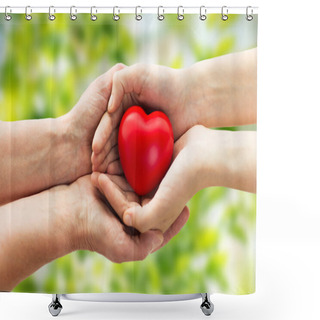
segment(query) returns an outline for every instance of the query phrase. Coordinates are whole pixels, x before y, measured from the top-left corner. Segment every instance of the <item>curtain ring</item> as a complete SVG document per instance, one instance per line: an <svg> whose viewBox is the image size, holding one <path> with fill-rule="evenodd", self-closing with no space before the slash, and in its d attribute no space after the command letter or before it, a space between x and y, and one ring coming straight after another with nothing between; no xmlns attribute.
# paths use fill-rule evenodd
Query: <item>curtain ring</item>
<svg viewBox="0 0 320 320"><path fill-rule="evenodd" d="M118 15L120 13L120 9L119 11L118 6L114 6L116 7L113 7L113 19L114 21L118 21L120 18L120 16ZM116 14L115 12L116 8L118 10L118 14Z"/></svg>
<svg viewBox="0 0 320 320"><path fill-rule="evenodd" d="M159 21L163 21L165 17L164 16L164 11L163 6L158 6L158 17L157 17ZM160 15L160 7L162 9L162 13Z"/></svg>
<svg viewBox="0 0 320 320"><path fill-rule="evenodd" d="M70 18L73 22L74 21L77 19L77 14L76 16L77 10L75 6L71 6L70 9ZM74 12L73 14L73 10L74 8Z"/></svg>
<svg viewBox="0 0 320 320"><path fill-rule="evenodd" d="M228 20L228 10L227 6L222 6L221 13L221 19L224 21Z"/></svg>
<svg viewBox="0 0 320 320"><path fill-rule="evenodd" d="M53 14L55 11L54 6L50 6L49 9L49 20L52 21L56 19L54 18L56 18L54 14L53 15L52 12L53 10Z"/></svg>
<svg viewBox="0 0 320 320"><path fill-rule="evenodd" d="M93 8L97 8L94 6L92 7L91 7L90 11L91 19L92 21L96 21L97 19L97 15L94 15L93 12ZM97 14L97 9L95 10L96 12Z"/></svg>
<svg viewBox="0 0 320 320"><path fill-rule="evenodd" d="M201 21L205 21L207 18L206 14L207 10L205 6L201 6L200 9L200 15L199 17Z"/></svg>
<svg viewBox="0 0 320 320"><path fill-rule="evenodd" d="M5 9L5 19L6 21L10 21L12 18L12 16L8 14L8 13L10 6L6 6ZM11 13L11 8L10 11Z"/></svg>
<svg viewBox="0 0 320 320"><path fill-rule="evenodd" d="M138 21L142 20L142 14L141 16L142 10L141 6L136 6L135 11L135 15L136 15L135 19ZM138 14L138 7L140 10L140 14Z"/></svg>
<svg viewBox="0 0 320 320"><path fill-rule="evenodd" d="M184 10L183 6L179 6L177 10L177 18L180 22L181 21L184 19ZM182 12L180 14L180 8Z"/></svg>
<svg viewBox="0 0 320 320"><path fill-rule="evenodd" d="M32 14L32 10L30 6L26 6L25 11L25 18L28 22L29 21L32 19L31 12ZM30 11L28 14L28 9L30 9Z"/></svg>
<svg viewBox="0 0 320 320"><path fill-rule="evenodd" d="M251 6L248 6L246 9L246 20L248 21L252 21L253 19L253 10ZM251 10L251 14L249 14L249 7Z"/></svg>

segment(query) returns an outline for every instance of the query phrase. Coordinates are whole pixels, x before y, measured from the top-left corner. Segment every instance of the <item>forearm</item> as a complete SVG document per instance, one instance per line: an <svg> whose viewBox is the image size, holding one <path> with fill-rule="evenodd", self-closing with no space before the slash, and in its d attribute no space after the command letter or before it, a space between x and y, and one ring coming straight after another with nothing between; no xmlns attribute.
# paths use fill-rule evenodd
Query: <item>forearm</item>
<svg viewBox="0 0 320 320"><path fill-rule="evenodd" d="M70 227L70 218L73 208L77 209L77 203L73 201L67 190L69 186L60 186L27 198L24 198L0 207L0 291L10 291L21 281L33 273L39 268L53 260L67 254L75 249L76 243L73 228Z"/></svg>
<svg viewBox="0 0 320 320"><path fill-rule="evenodd" d="M206 186L221 186L254 193L256 192L256 131L236 131L238 132L219 130L212 130L208 129L207 138L208 146L203 164L202 171L204 176L203 180Z"/></svg>
<svg viewBox="0 0 320 320"><path fill-rule="evenodd" d="M0 164L0 204L6 203L41 191L56 185L73 182L78 176L76 157L75 138L68 128L68 123L64 118L52 119L31 120L12 122L0 122L0 151L1 155Z"/></svg>
<svg viewBox="0 0 320 320"><path fill-rule="evenodd" d="M209 127L219 127L243 125L256 123L257 99L257 66L256 49L251 49L246 51L226 55L199 62L188 68L182 71L184 74L184 79L188 79L187 98L185 102L187 109L197 110L194 115L196 123Z"/></svg>

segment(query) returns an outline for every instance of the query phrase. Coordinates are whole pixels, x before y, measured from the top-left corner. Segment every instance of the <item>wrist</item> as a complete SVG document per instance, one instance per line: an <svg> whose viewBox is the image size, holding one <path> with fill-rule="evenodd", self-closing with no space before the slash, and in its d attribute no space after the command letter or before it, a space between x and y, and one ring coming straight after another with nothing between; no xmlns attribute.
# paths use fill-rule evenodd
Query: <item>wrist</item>
<svg viewBox="0 0 320 320"><path fill-rule="evenodd" d="M211 132L208 133L208 153L204 159L206 163L204 172L207 172L205 179L206 186L219 186L237 189L250 192L255 192L255 172L256 168L255 153L255 141L256 137L255 132L244 132L246 131L235 132L224 130L213 130L207 129Z"/></svg>
<svg viewBox="0 0 320 320"><path fill-rule="evenodd" d="M202 125L207 126L208 118L212 117L213 101L212 97L212 93L210 89L210 79L204 79L205 74L203 72L200 64L198 63L191 66L180 70L179 81L182 87L180 96L184 99L181 103L183 106L183 111L186 117L187 127L190 128L196 125Z"/></svg>
<svg viewBox="0 0 320 320"><path fill-rule="evenodd" d="M54 204L53 208L54 212L52 214L54 218L53 221L52 236L57 248L63 248L63 255L67 254L80 249L84 249L81 242L84 237L83 233L85 229L79 218L83 216L82 212L83 210L81 201L79 201L79 195L77 198L77 189L74 193L74 187L72 183L71 185L63 185L50 189L51 198Z"/></svg>
<svg viewBox="0 0 320 320"><path fill-rule="evenodd" d="M197 175L201 185L200 184L199 190L212 186L217 186L219 182L221 173L220 161L217 158L218 153L218 149L220 145L216 148L218 138L215 134L214 130L205 127L201 125L195 127L197 127L199 131L198 140L199 150L197 151L198 157L197 162Z"/></svg>
<svg viewBox="0 0 320 320"><path fill-rule="evenodd" d="M229 115L229 111L225 106L226 100L230 94L226 79L223 77L224 71L221 66L221 62L215 58L208 60L200 61L185 69L184 79L188 79L186 106L189 110L194 110L193 118L194 120L194 124L200 124L210 128L226 126L231 122L228 119Z"/></svg>
<svg viewBox="0 0 320 320"><path fill-rule="evenodd" d="M201 125L197 125L189 129L186 133L177 144L176 153L183 152L187 152L187 160L188 168L186 168L186 173L191 173L188 175L184 175L192 186L193 193L195 193L202 189L207 187L211 185L212 181L211 176L215 176L215 165L212 164L212 152L213 144L211 130Z"/></svg>
<svg viewBox="0 0 320 320"><path fill-rule="evenodd" d="M215 186L223 186L224 179L228 173L229 169L228 159L227 152L225 152L226 147L227 149L228 140L225 133L229 133L228 132L217 130L207 129L206 138L207 149L206 150L206 155L203 159L204 184L208 187Z"/></svg>
<svg viewBox="0 0 320 320"><path fill-rule="evenodd" d="M85 141L81 134L81 131L79 130L79 126L75 123L72 111L56 119L57 123L58 138L61 147L59 149L60 159L63 159L60 168L64 175L62 183L71 183L78 179L78 178L91 172L91 151L90 146L85 145Z"/></svg>

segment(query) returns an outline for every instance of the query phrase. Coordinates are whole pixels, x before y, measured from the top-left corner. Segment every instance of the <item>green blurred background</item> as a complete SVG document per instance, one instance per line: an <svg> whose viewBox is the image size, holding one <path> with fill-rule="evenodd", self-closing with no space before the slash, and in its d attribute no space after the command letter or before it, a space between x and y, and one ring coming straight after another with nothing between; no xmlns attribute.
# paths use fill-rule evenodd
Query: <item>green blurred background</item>
<svg viewBox="0 0 320 320"><path fill-rule="evenodd" d="M31 21L26 21L23 15L15 15L9 23L0 14L0 120L11 121L36 118L57 117L64 114L72 108L91 81L118 62L129 65L139 62L156 63L175 68L187 67L198 61L229 53L257 47L257 16L249 23L243 15L229 15L229 19L224 22L219 14L211 14L206 21L200 21L198 15L186 15L184 21L178 21L175 15L167 15L161 23L154 14L144 15L141 21L136 21L134 15L121 15L119 22L113 22L111 14L99 15L97 22L90 21L90 14L79 14L77 21L71 21L68 14L57 14L54 22L48 20L48 14L34 14ZM13 291L22 292L70 293L77 292L130 292L168 294L182 294L200 292L218 292L238 294L252 293L255 289L255 238L256 196L245 192L217 187L202 190L188 203L191 213L190 219L180 233L166 246L143 261L118 264L113 264L99 254L85 251L78 251L56 260L43 267L16 287ZM227 128L229 130L256 130L256 126Z"/></svg>

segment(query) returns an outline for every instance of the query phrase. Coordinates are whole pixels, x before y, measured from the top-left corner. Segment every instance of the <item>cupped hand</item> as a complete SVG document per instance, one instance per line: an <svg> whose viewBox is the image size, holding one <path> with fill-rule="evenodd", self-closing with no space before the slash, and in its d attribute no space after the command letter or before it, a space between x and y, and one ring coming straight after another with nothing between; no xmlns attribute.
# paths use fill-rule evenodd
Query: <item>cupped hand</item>
<svg viewBox="0 0 320 320"><path fill-rule="evenodd" d="M197 108L192 108L192 104L188 103L191 83L185 73L184 69L179 70L157 65L139 64L123 68L113 74L112 83L112 92L108 104L108 111L101 120L93 139L92 148L93 152L92 157L92 163L94 171L104 172L109 163L108 155L110 148L117 138L117 130L121 117L126 110L133 105L138 105L143 107L148 111L161 110L167 115L171 122L175 140L177 139L190 128L195 125L198 118L197 113Z"/></svg>
<svg viewBox="0 0 320 320"><path fill-rule="evenodd" d="M92 145L92 141L94 134L103 115L107 111L107 106L111 92L112 80L114 73L121 70L125 67L123 64L118 64L94 80L84 92L74 107L65 115L59 118L67 129L66 133L72 141L72 148L69 149L73 154L75 161L76 170L77 174L74 180L82 176L91 172L92 168L91 161ZM112 128L108 123L108 128L110 128L110 133ZM110 136L109 132L104 132L109 136Z"/></svg>
<svg viewBox="0 0 320 320"><path fill-rule="evenodd" d="M192 126L194 125L196 110L190 108L187 100L188 92L188 85L192 83L186 76L185 69L174 69L164 66L149 64L144 64L140 63L128 67L114 73L112 81L112 90L108 105L108 112L113 113L119 108L125 110L132 105L135 104L145 107L151 111L156 110L161 110L168 116L172 124L175 139L178 138Z"/></svg>
<svg viewBox="0 0 320 320"><path fill-rule="evenodd" d="M90 180L90 174L79 179L70 186L73 197L81 204L80 209L73 218L74 229L77 230L77 248L94 251L100 253L113 262L119 263L128 261L143 260L151 253L163 246L167 242L181 229L188 219L189 213L187 209L184 210L175 224L164 234L158 230L148 231L142 234L131 232L122 222L110 206L103 195L92 184Z"/></svg>
<svg viewBox="0 0 320 320"><path fill-rule="evenodd" d="M121 165L119 160L116 160L109 165L106 174L96 172L92 174L92 181L94 185L98 187L126 225L134 227L143 233L149 230L157 229L166 232L177 220L181 211L186 210L186 204L196 192L207 186L205 150L209 147L206 138L210 129L207 129L202 126L195 126L188 130L174 145L173 158L173 163L166 174L155 193L140 198L134 192L124 177L119 175L121 172Z"/></svg>

